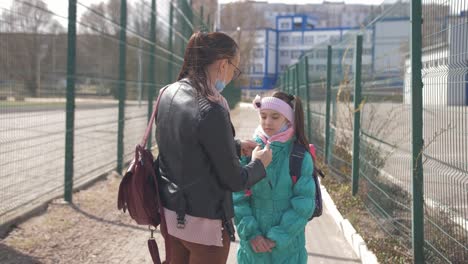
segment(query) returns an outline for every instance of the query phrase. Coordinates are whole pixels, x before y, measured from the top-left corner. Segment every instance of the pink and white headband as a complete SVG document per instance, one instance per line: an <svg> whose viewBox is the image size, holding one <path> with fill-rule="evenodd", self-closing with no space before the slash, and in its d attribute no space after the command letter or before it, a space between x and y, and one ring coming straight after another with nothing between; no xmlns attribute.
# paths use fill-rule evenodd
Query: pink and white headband
<svg viewBox="0 0 468 264"><path fill-rule="evenodd" d="M290 105L278 98L274 97L266 97L262 98L258 95L257 94L255 98L253 101L253 105L255 109L261 111L259 110L267 109L276 111L281 114L292 124L294 123L294 112Z"/></svg>

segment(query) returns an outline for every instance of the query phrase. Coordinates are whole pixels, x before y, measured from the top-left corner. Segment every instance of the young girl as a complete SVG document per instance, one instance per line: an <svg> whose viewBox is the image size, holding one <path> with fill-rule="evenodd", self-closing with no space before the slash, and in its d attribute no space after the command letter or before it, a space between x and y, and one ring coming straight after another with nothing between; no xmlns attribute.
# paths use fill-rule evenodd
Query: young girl
<svg viewBox="0 0 468 264"><path fill-rule="evenodd" d="M257 96L253 102L255 109L259 110L260 124L254 133L254 140L263 147L269 144L273 154L272 161L267 169L267 177L256 184L250 190L234 193L235 222L240 240L240 245L237 255L238 264L250 264L289 263L296 264L307 263L307 252L305 246L305 227L314 210L315 185L312 177L313 165L312 159L309 153L305 152L300 176L295 184L290 174L289 160L294 142L304 145L308 150L308 141L305 135L303 110L300 98L280 92L275 92L272 97L261 98ZM250 161L246 156L241 159L244 164Z"/></svg>

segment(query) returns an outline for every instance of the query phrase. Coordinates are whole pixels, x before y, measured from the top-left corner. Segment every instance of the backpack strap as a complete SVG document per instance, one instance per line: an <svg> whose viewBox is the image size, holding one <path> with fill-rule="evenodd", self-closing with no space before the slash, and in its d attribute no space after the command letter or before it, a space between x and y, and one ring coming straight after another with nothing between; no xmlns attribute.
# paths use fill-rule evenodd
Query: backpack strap
<svg viewBox="0 0 468 264"><path fill-rule="evenodd" d="M301 175L302 165L302 164L304 157L305 152L308 151L303 145L297 142L294 142L290 157L289 168L290 166L290 175L294 185L298 180Z"/></svg>

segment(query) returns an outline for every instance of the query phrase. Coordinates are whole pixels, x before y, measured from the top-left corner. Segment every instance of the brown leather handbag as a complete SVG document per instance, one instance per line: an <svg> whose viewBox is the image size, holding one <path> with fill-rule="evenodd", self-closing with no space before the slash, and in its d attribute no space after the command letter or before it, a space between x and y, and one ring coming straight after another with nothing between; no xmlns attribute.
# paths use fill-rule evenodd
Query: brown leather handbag
<svg viewBox="0 0 468 264"><path fill-rule="evenodd" d="M130 165L119 186L118 199L118 210L128 211L131 217L140 225L148 225L151 232L151 235L148 241L148 246L153 262L157 264L161 264L158 246L153 236L153 232L159 226L165 241L166 259L163 263L170 263L170 249L168 243L168 236L164 213L159 194L157 173L159 173L158 160L154 161L151 150L146 149L146 144L154 121L156 117L160 99L166 88L166 86L161 92L157 100L150 120L141 143L136 146L134 158Z"/></svg>

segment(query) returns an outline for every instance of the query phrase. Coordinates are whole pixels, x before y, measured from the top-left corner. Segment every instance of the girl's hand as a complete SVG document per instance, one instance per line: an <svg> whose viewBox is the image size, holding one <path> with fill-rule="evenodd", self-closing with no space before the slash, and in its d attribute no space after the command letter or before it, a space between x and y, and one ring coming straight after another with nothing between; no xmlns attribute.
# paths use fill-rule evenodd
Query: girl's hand
<svg viewBox="0 0 468 264"><path fill-rule="evenodd" d="M276 246L274 241L267 239L260 235L251 240L250 242L251 246L254 251L254 252L258 253L271 252L271 249Z"/></svg>

